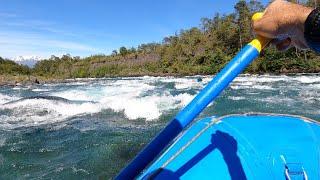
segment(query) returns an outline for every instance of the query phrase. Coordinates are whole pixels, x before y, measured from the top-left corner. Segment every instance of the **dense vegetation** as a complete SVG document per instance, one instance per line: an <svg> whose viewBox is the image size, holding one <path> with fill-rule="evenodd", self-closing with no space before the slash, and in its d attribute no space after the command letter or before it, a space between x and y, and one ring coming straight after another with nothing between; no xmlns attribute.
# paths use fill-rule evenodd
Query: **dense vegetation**
<svg viewBox="0 0 320 180"><path fill-rule="evenodd" d="M83 58L66 55L60 57L52 56L51 58L38 62L32 70L7 60L0 59L0 74L19 74L26 75L30 74L37 77L56 78L72 78L95 77L118 76L159 75L182 75L205 74L213 74L217 72L248 42L255 36L251 31L251 17L253 13L265 9L260 2L254 0L248 1L240 0L234 7L234 13L223 15L217 14L212 18L205 18L201 19L201 25L187 30L182 30L178 33L169 37L165 37L161 43L155 43L143 44L135 48L130 48L122 47L118 50L114 50L111 55L95 55ZM269 47L263 53L260 58L253 63L246 71L249 73L275 73L320 72L320 57L313 52L309 51L300 51L293 48L286 52L277 52L273 47ZM313 1L309 1L305 4L314 6Z"/></svg>
<svg viewBox="0 0 320 180"><path fill-rule="evenodd" d="M0 74L18 75L23 74L30 74L30 70L29 68L25 66L19 65L12 61L7 59L4 59L0 57Z"/></svg>

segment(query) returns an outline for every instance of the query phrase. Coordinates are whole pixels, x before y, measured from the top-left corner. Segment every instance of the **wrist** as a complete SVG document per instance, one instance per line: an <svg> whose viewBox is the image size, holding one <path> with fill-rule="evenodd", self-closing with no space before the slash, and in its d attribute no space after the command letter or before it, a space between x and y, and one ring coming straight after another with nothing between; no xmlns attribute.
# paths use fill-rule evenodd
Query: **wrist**
<svg viewBox="0 0 320 180"><path fill-rule="evenodd" d="M305 31L306 25L305 25L308 18L311 13L314 9L306 7L304 7L300 9L298 14L297 26L300 32L305 33Z"/></svg>
<svg viewBox="0 0 320 180"><path fill-rule="evenodd" d="M304 7L306 8L301 9L301 11L300 15L298 19L299 24L302 24L303 26L303 28L308 17L314 9L312 8Z"/></svg>
<svg viewBox="0 0 320 180"><path fill-rule="evenodd" d="M306 41L308 46L312 49L316 51L320 52L320 9L318 8L313 10L312 11L307 17L304 24L304 37Z"/></svg>

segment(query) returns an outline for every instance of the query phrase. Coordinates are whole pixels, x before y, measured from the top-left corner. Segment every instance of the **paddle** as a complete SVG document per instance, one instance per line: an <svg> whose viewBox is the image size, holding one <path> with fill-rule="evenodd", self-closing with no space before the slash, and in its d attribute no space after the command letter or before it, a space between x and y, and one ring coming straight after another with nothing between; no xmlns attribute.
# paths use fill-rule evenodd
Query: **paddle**
<svg viewBox="0 0 320 180"><path fill-rule="evenodd" d="M115 179L132 179L141 173L149 163L153 161L174 138L200 114L204 109L210 103L238 76L252 61L258 57L262 49L268 44L270 40L262 37L258 37L247 45L224 67L213 79L185 108L181 110L175 118L152 140L152 142L145 147L132 161L128 166L121 171ZM263 13L257 13L251 18L254 20L260 19L263 15Z"/></svg>

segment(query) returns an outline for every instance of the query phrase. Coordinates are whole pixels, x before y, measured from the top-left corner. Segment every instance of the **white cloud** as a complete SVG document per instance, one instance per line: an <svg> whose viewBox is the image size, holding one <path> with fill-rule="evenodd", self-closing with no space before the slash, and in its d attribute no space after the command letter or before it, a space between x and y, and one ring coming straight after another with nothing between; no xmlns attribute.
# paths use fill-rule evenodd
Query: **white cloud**
<svg viewBox="0 0 320 180"><path fill-rule="evenodd" d="M24 33L16 32L10 31L12 32L0 32L0 56L8 57L9 58L13 58L16 56L35 55L43 57L48 57L53 54L59 55L69 53L75 55L79 55L83 56L92 54L101 53L100 49L89 45L78 42L58 39L59 38L53 38L45 37L41 35L34 33Z"/></svg>
<svg viewBox="0 0 320 180"><path fill-rule="evenodd" d="M1 20L0 18L0 26L9 28L10 29L19 29L24 28L25 30L34 31L42 31L46 33L49 33L61 36L71 37L82 38L93 38L116 39L121 38L121 36L114 34L110 34L103 32L91 32L90 29L85 29L81 28L80 30L79 26L76 31L72 30L65 29L68 25L62 25L58 23L40 20L21 20L17 19L13 20ZM1 13L0 16L1 18Z"/></svg>
<svg viewBox="0 0 320 180"><path fill-rule="evenodd" d="M4 21L0 21L0 25L3 27L6 27L12 29L16 29L23 28L30 31L43 31L47 33L52 33L57 34L63 36L72 36L76 35L72 32L70 32L60 29L62 28L55 28L60 26L59 25L55 23L46 21L36 20L13 20L7 21L9 20L2 20Z"/></svg>
<svg viewBox="0 0 320 180"><path fill-rule="evenodd" d="M123 37L116 35L95 31L94 32L90 29L76 28L76 30L72 29L72 27L67 25L63 25L55 22L36 19L22 19L21 17L14 14L6 13L0 13L0 56L8 58L13 58L17 56L35 56L48 57L53 54L58 55L69 53L73 55L86 56L103 53L110 53L114 47L109 47L115 45L110 42L118 41ZM104 50L101 49L102 46Z"/></svg>
<svg viewBox="0 0 320 180"><path fill-rule="evenodd" d="M79 43L67 41L51 40L46 40L45 42L49 44L50 46L64 49L77 50L81 51L85 51L98 52L99 50L93 47Z"/></svg>

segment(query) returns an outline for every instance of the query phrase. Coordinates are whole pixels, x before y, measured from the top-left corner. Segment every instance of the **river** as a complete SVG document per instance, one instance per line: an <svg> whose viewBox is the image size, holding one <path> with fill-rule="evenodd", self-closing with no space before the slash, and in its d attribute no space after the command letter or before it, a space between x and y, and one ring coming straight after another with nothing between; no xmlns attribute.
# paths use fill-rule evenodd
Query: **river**
<svg viewBox="0 0 320 180"><path fill-rule="evenodd" d="M90 79L80 79L66 83L48 84L28 86L6 87L0 87L0 179L30 179L34 178L47 179L87 179L110 178L114 176L161 128L207 84L211 78L210 76L194 76L190 77L141 77ZM229 114L257 112L302 115L316 120L320 120L320 76L316 74L309 75L280 76L266 75L243 75L237 78L230 87L226 90L199 117L216 116L221 116Z"/></svg>

